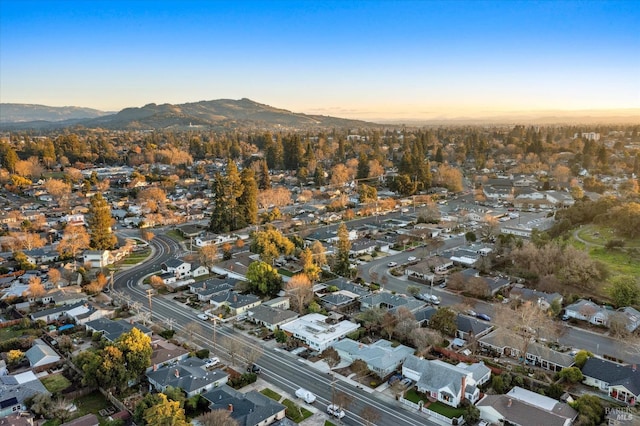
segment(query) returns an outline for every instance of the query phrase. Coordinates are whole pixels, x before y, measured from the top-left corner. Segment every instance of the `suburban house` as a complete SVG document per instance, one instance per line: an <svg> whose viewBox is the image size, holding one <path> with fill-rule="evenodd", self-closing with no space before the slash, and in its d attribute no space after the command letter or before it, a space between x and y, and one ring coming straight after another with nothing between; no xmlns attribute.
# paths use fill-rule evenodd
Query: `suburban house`
<svg viewBox="0 0 640 426"><path fill-rule="evenodd" d="M346 338L331 345L338 353L342 360L351 363L356 360L361 360L365 362L370 370L376 374L382 379L395 372L409 355L413 355L415 349L403 345L393 346L391 342L383 339L379 340L372 344L368 345Z"/></svg>
<svg viewBox="0 0 640 426"><path fill-rule="evenodd" d="M209 274L209 268L199 262L195 262L192 264L191 271L191 276L195 278Z"/></svg>
<svg viewBox="0 0 640 426"><path fill-rule="evenodd" d="M364 255L373 253L378 246L376 241L371 239L365 238L358 238L352 242L351 248L348 254L352 257L356 257Z"/></svg>
<svg viewBox="0 0 640 426"><path fill-rule="evenodd" d="M640 397L640 372L635 365L629 366L598 358L590 357L586 362L582 369L585 384L591 386L596 387L602 391L607 392L608 396L624 403L634 406Z"/></svg>
<svg viewBox="0 0 640 426"><path fill-rule="evenodd" d="M567 404L546 396L515 386L511 391L503 395L487 395L475 405L480 411L480 418L492 424L508 424L516 426L528 426L534 424L548 426L570 426L577 417L578 413Z"/></svg>
<svg viewBox="0 0 640 426"><path fill-rule="evenodd" d="M609 318L609 312L603 307L589 300L581 299L565 308L565 314L567 317L585 321L595 325L606 325Z"/></svg>
<svg viewBox="0 0 640 426"><path fill-rule="evenodd" d="M83 252L83 263L91 265L92 268L103 268L107 266L111 263L110 258L110 254L109 250L87 250Z"/></svg>
<svg viewBox="0 0 640 426"><path fill-rule="evenodd" d="M160 366L165 366L176 363L189 357L189 351L183 348L163 339L152 340L152 345L151 366L146 369L147 373Z"/></svg>
<svg viewBox="0 0 640 426"><path fill-rule="evenodd" d="M563 296L558 293L548 293L532 289L525 288L520 285L516 285L511 290L509 296L512 299L519 299L536 303L541 309L545 310L549 309L554 302L562 304Z"/></svg>
<svg viewBox="0 0 640 426"><path fill-rule="evenodd" d="M248 315L247 319L272 331L284 324L293 320L298 317L298 313L287 309L282 309L271 307L266 304L262 304L252 308L248 311Z"/></svg>
<svg viewBox="0 0 640 426"><path fill-rule="evenodd" d="M453 262L452 260L442 256L433 256L422 260L414 264L408 265L405 270L405 275L427 281L433 280L435 276L434 274L443 273L453 266Z"/></svg>
<svg viewBox="0 0 640 426"><path fill-rule="evenodd" d="M286 407L279 403L255 390L248 392L244 394L226 385L223 385L201 395L210 403L209 408L212 410L228 410L231 417L240 425L254 425L258 426L274 424L278 420L285 419L285 413Z"/></svg>
<svg viewBox="0 0 640 426"><path fill-rule="evenodd" d="M634 332L640 325L640 312L632 307L624 307L617 310L616 312L624 318L626 322L626 327L629 332Z"/></svg>
<svg viewBox="0 0 640 426"><path fill-rule="evenodd" d="M206 234L195 238L195 242L196 246L200 248L211 245L218 245L234 241L238 238L234 236L215 234Z"/></svg>
<svg viewBox="0 0 640 426"><path fill-rule="evenodd" d="M56 321L64 317L75 318L82 320L87 318L87 314L92 315L96 311L94 307L93 310L87 306L87 302L81 301L73 304L58 306L40 311L31 313L30 318L34 321L42 320L48 323Z"/></svg>
<svg viewBox="0 0 640 426"><path fill-rule="evenodd" d="M380 292L365 296L360 298L361 305L360 307L361 311L367 310L373 308L385 308L391 310L393 310L403 306L413 312L423 307L425 303L414 298L410 298L403 295L396 295L386 292Z"/></svg>
<svg viewBox="0 0 640 426"><path fill-rule="evenodd" d="M355 323L345 320L335 323L329 323L329 317L316 313L312 313L282 325L280 329L301 340L313 350L318 351L322 351L348 334L358 329L359 325Z"/></svg>
<svg viewBox="0 0 640 426"><path fill-rule="evenodd" d="M28 350L25 353L31 368L45 368L60 361L61 358L50 346L40 339L37 339L33 341L33 346Z"/></svg>
<svg viewBox="0 0 640 426"><path fill-rule="evenodd" d="M36 394L49 394L49 392L32 371L27 371L13 375L6 375L0 376L0 418L3 418L13 413L26 410L27 409L25 401Z"/></svg>
<svg viewBox="0 0 640 426"><path fill-rule="evenodd" d="M211 272L217 274L240 280L246 281L245 277L249 266L253 261L259 260L259 255L247 252L234 254L233 259L223 260L212 265Z"/></svg>
<svg viewBox="0 0 640 426"><path fill-rule="evenodd" d="M532 342L528 344L525 359L527 363L552 371L559 371L563 368L570 367L574 364L574 357L568 354L556 351L540 343ZM519 338L501 329L497 329L492 332L478 339L479 346L486 350L493 351L494 354L511 357L518 359L522 359L521 348L523 344L522 338Z"/></svg>
<svg viewBox="0 0 640 426"><path fill-rule="evenodd" d="M199 300L205 302L210 300L213 295L233 289L238 280L234 279L226 279L212 278L205 281L189 284L189 290L190 292L197 295Z"/></svg>
<svg viewBox="0 0 640 426"><path fill-rule="evenodd" d="M250 309L255 307L261 304L261 299L257 296L250 294L244 295L231 290L227 290L213 295L212 296L209 301L216 309L222 306L227 306L231 315L236 316L244 314Z"/></svg>
<svg viewBox="0 0 640 426"><path fill-rule="evenodd" d="M157 367L146 373L149 383L159 392L163 392L168 386L183 389L188 397L208 391L216 387L226 384L228 380L228 374L222 370L218 369L208 371L205 366L205 361L196 357L192 357L180 361L175 364L162 367Z"/></svg>
<svg viewBox="0 0 640 426"><path fill-rule="evenodd" d="M88 331L102 333L102 336L107 340L112 342L118 339L123 334L130 332L133 328L137 328L141 332L146 335L151 336L152 332L149 328L138 323L131 323L123 319L115 321L107 318L100 318L95 320L87 322L85 325Z"/></svg>
<svg viewBox="0 0 640 426"><path fill-rule="evenodd" d="M179 279L191 275L191 264L176 258L172 258L167 260L161 264L162 271L172 273Z"/></svg>
<svg viewBox="0 0 640 426"><path fill-rule="evenodd" d="M402 375L415 381L418 392L426 393L430 399L436 400L453 407L458 407L465 398L474 404L480 396L479 384L474 377L479 377L484 380L488 380L487 372L489 368L483 365L474 367L470 370L467 364L452 365L439 360L427 360L411 355L406 358L402 368Z"/></svg>
<svg viewBox="0 0 640 426"><path fill-rule="evenodd" d="M489 333L494 328L491 324L466 315L458 314L456 320L457 328L456 337L464 340L477 339Z"/></svg>

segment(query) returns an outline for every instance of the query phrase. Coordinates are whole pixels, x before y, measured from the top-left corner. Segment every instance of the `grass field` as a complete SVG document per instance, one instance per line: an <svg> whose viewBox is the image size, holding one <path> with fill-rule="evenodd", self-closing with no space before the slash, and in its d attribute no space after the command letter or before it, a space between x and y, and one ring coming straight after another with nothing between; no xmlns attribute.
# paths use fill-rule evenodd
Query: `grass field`
<svg viewBox="0 0 640 426"><path fill-rule="evenodd" d="M122 263L128 265L134 265L139 263L143 261L151 254L151 250L149 249L145 249L145 250L137 252L135 252L125 258Z"/></svg>
<svg viewBox="0 0 640 426"><path fill-rule="evenodd" d="M624 238L625 244L622 249L607 249L603 246L609 241L618 238L610 228L594 225L587 225L578 230L577 236L588 244L574 238L571 239L571 244L575 247L582 250L587 250L591 258L599 261L605 264L613 275L621 274L625 275L640 276L640 258L635 249L640 247L640 238L632 239Z"/></svg>
<svg viewBox="0 0 640 426"><path fill-rule="evenodd" d="M594 225L583 225L578 231L578 237L588 243L604 246L609 240L623 239L625 242L625 248L640 248L640 238L630 239L631 238L622 237L615 233L613 229L604 226Z"/></svg>
<svg viewBox="0 0 640 426"><path fill-rule="evenodd" d="M286 399L280 403L286 406L286 417L295 422L295 423L299 423L312 415L312 413L308 410L295 404L294 402L288 399Z"/></svg>
<svg viewBox="0 0 640 426"><path fill-rule="evenodd" d="M12 338L20 337L24 335L24 330L17 325L0 329L0 341L3 341L8 340Z"/></svg>
<svg viewBox="0 0 640 426"><path fill-rule="evenodd" d="M266 388L262 390L261 389L260 393L278 402L282 399L282 396L274 391L268 388Z"/></svg>
<svg viewBox="0 0 640 426"><path fill-rule="evenodd" d="M50 375L41 379L41 381L47 390L53 394L60 392L65 389L69 387L71 383L67 378L60 374L56 374L54 375Z"/></svg>

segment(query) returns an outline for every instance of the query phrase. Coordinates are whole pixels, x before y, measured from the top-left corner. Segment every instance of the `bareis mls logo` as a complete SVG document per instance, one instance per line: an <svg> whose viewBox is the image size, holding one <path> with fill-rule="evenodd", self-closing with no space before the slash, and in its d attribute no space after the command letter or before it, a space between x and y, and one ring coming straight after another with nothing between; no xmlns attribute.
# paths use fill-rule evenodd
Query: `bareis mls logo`
<svg viewBox="0 0 640 426"><path fill-rule="evenodd" d="M605 410L605 414L610 418L617 421L627 421L631 422L633 419L633 415L631 412L630 408L626 407L622 408L611 408L607 407Z"/></svg>

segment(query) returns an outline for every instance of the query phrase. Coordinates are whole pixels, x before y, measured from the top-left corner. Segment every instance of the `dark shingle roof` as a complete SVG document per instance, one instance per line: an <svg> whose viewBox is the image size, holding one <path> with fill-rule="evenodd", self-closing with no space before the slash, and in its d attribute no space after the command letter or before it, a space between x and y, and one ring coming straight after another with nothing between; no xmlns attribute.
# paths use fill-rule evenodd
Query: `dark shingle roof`
<svg viewBox="0 0 640 426"><path fill-rule="evenodd" d="M631 366L626 366L602 359L596 358L589 358L582 369L583 375L597 379L603 382L607 383L611 386L622 385L637 396L640 396L640 370Z"/></svg>
<svg viewBox="0 0 640 426"><path fill-rule="evenodd" d="M226 385L224 385L203 394L201 396L211 402L210 406L211 410L222 409L226 410L232 407L231 417L238 422L240 426L252 426L260 424L265 420L284 410L285 406L267 397L256 391L251 391L243 394Z"/></svg>

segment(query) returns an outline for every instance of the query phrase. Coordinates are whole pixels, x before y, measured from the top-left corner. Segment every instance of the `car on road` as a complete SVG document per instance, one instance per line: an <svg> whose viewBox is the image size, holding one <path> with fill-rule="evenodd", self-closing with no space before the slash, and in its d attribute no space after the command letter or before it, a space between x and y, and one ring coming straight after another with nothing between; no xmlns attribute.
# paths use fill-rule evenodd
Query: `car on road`
<svg viewBox="0 0 640 426"><path fill-rule="evenodd" d="M418 259L414 256L409 256L411 257L408 257L407 261L410 262L416 261Z"/></svg>
<svg viewBox="0 0 640 426"><path fill-rule="evenodd" d="M336 404L329 404L327 408L327 413L339 419L342 419L347 414Z"/></svg>
<svg viewBox="0 0 640 426"><path fill-rule="evenodd" d="M393 267L397 266L397 262L390 262L386 265L389 267Z"/></svg>
<svg viewBox="0 0 640 426"><path fill-rule="evenodd" d="M247 367L247 372L248 372L256 374L260 374L261 370L261 368L256 364L252 364L251 366Z"/></svg>
<svg viewBox="0 0 640 426"><path fill-rule="evenodd" d="M439 287L444 289L445 288L447 287L447 284L448 283L444 282L440 284Z"/></svg>
<svg viewBox="0 0 640 426"><path fill-rule="evenodd" d="M564 321L568 321L570 318L567 314L563 314L561 317L561 320Z"/></svg>
<svg viewBox="0 0 640 426"><path fill-rule="evenodd" d="M428 299L427 301L433 304L438 305L440 304L440 300L438 296L434 295L430 295L429 297L428 295Z"/></svg>
<svg viewBox="0 0 640 426"><path fill-rule="evenodd" d="M220 363L220 362L219 358L215 357L211 357L213 358L205 359L205 367L207 368L212 367Z"/></svg>
<svg viewBox="0 0 640 426"><path fill-rule="evenodd" d="M477 313L476 316L476 318L486 321L491 321L491 317L486 314L482 313Z"/></svg>
<svg viewBox="0 0 640 426"><path fill-rule="evenodd" d="M206 321L207 320L209 319L208 315L204 314L205 313L201 313L197 315L198 318Z"/></svg>
<svg viewBox="0 0 640 426"><path fill-rule="evenodd" d="M471 316L476 317L477 315L477 313L473 310L470 309L466 311L466 314Z"/></svg>

